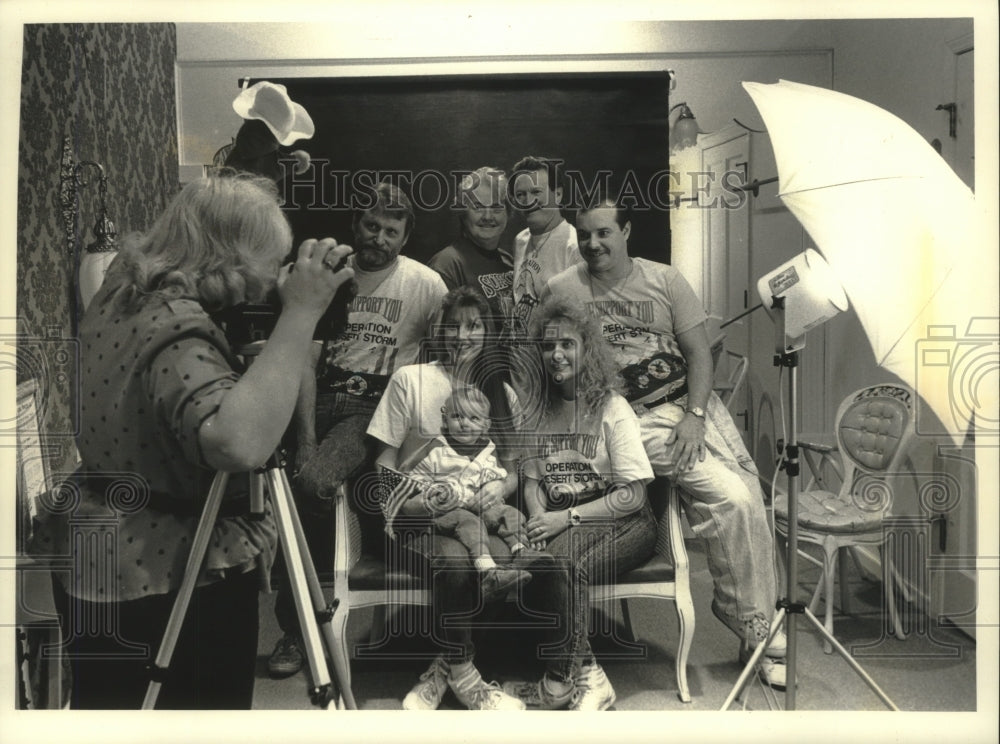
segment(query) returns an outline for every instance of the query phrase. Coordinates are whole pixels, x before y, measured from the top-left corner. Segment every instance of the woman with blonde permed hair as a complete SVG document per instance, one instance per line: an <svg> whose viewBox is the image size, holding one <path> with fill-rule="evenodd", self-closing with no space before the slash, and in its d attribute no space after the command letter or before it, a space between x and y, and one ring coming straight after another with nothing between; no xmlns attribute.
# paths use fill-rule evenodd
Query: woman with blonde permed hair
<svg viewBox="0 0 1000 744"><path fill-rule="evenodd" d="M615 692L588 643L589 586L612 582L614 577L643 563L653 553L656 537L656 524L644 490L654 476L642 445L637 417L618 391L620 383L609 349L594 318L579 303L553 296L533 311L533 327L544 373L534 455L523 462L524 490L528 535L536 549L547 549L559 562L558 580L548 582L545 592L525 586L525 605L532 610L560 616L545 644L560 649L557 655L548 654L546 673L539 682L505 684L504 691L523 700L530 707L590 711L605 710L615 702Z"/></svg>
<svg viewBox="0 0 1000 744"><path fill-rule="evenodd" d="M293 266L280 268L292 246L292 231L279 207L274 184L260 177L226 174L197 179L177 194L147 233L128 238L80 323L79 428L77 442L82 464L46 514L35 533L34 553L69 559L53 572L53 589L73 678L71 708L140 708L151 676L148 667L159 647L182 580L201 511L217 470L238 473L262 466L277 447L294 410L299 380L317 324L338 288L353 277L351 269L334 270L351 249L330 239L304 241ZM267 584L277 541L275 524L269 510L260 521L249 515L249 478L232 477L229 483L157 702L159 708L251 708L258 636L258 595ZM213 315L245 301L259 302L276 287L282 306L275 326L252 366L244 371ZM100 555L86 546L94 536L84 524L112 520L113 527L100 533Z"/></svg>

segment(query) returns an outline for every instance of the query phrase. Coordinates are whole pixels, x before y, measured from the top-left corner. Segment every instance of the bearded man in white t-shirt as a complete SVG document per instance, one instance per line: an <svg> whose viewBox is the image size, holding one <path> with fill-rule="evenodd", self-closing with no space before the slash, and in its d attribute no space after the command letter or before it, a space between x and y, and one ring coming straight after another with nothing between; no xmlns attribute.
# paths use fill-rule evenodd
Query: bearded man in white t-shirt
<svg viewBox="0 0 1000 744"><path fill-rule="evenodd" d="M741 638L740 657L745 664L755 647L766 639L776 599L772 536L769 530L757 470L725 406L712 391L713 368L702 305L686 280L671 266L628 255L631 224L627 208L599 195L578 213L575 227L583 263L552 277L545 290L555 295L567 295L585 304L601 321L603 334L615 353L625 385L625 396L639 418L644 448L656 475L665 476L682 489L692 530L705 541L714 584L713 613ZM763 655L759 668L770 685L779 689L785 686L785 636L781 630Z"/></svg>
<svg viewBox="0 0 1000 744"><path fill-rule="evenodd" d="M313 358L303 373L295 419L296 450L293 488L313 560L319 568L332 562L332 496L336 489L371 466L375 453L366 430L393 371L417 360L421 343L428 335L447 289L438 272L400 254L412 231L415 216L410 200L400 188L382 182L369 194L358 195L365 199L364 208L356 211L353 218L354 250L347 263L354 271L357 292L349 306L346 327L337 337L314 344ZM268 671L275 678L297 673L304 661L299 642L298 625L288 590L278 592L275 609L283 634L269 660Z"/></svg>

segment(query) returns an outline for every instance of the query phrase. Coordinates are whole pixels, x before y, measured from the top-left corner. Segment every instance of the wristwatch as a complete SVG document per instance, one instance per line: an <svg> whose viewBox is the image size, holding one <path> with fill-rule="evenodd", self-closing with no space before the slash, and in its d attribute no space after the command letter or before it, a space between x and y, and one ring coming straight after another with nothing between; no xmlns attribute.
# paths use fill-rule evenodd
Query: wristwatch
<svg viewBox="0 0 1000 744"><path fill-rule="evenodd" d="M691 414L699 418L704 419L705 417L705 411L700 407L695 406L690 408L686 409L686 412Z"/></svg>
<svg viewBox="0 0 1000 744"><path fill-rule="evenodd" d="M569 524L572 526L579 526L582 522L582 516L574 506L568 510L569 520Z"/></svg>

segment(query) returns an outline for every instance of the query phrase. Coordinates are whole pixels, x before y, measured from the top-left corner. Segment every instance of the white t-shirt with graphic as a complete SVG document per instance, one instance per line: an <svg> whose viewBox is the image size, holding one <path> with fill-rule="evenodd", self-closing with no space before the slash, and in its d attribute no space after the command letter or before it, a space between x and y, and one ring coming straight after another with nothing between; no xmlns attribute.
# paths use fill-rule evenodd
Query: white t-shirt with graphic
<svg viewBox="0 0 1000 744"><path fill-rule="evenodd" d="M413 364L400 368L392 375L367 429L367 434L399 450L397 461L402 469L405 462L429 441L439 436L442 431L442 408L455 387L455 378L438 361L425 364ZM515 430L520 427L518 400L510 386L504 385L512 414L515 419L513 423Z"/></svg>
<svg viewBox="0 0 1000 744"><path fill-rule="evenodd" d="M548 232L533 236L527 228L521 231L515 238L513 256L513 282L514 315L527 325L531 311L538 302L549 279L564 270L583 261L578 249L576 230L564 218L558 225Z"/></svg>
<svg viewBox="0 0 1000 744"><path fill-rule="evenodd" d="M522 461L524 476L540 482L550 510L563 509L598 498L606 493L609 486L634 482L649 483L653 478L653 472L643 447L638 418L622 396L612 393L599 416L580 422L580 431L572 433L546 432L544 422L540 425L536 438L538 445L536 454Z"/></svg>
<svg viewBox="0 0 1000 744"><path fill-rule="evenodd" d="M429 336L431 325L438 312L447 289L439 274L426 266L401 255L387 268L372 272L360 270L351 256L348 264L354 269L359 291L349 307L348 322L343 332L335 339L325 344L317 370L317 387L320 392L343 392L369 399L378 399L395 370L416 360L423 340Z"/></svg>
<svg viewBox="0 0 1000 744"><path fill-rule="evenodd" d="M649 403L664 397L680 405L687 391L687 365L677 341L678 335L706 321L705 311L690 285L674 267L640 258L632 258L632 270L625 279L608 283L592 277L584 264L565 271L549 280L548 289L555 295L567 295L583 303L599 318L603 334L612 347L626 385L625 396L630 403Z"/></svg>

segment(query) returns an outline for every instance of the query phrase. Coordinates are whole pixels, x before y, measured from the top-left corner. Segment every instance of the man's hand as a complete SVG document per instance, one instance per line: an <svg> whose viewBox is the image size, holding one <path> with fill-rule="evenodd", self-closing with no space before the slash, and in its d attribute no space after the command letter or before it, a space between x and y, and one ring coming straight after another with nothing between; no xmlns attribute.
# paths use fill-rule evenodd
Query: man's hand
<svg viewBox="0 0 1000 744"><path fill-rule="evenodd" d="M667 446L675 445L674 460L676 469L682 472L692 469L696 463L704 461L706 453L705 442L705 423L703 419L688 413L674 428L670 436L667 440Z"/></svg>

